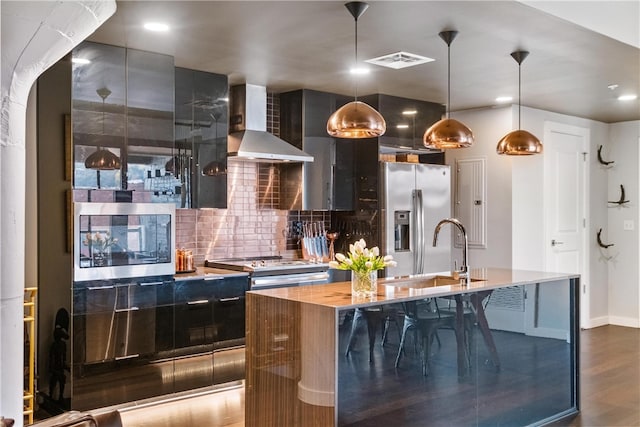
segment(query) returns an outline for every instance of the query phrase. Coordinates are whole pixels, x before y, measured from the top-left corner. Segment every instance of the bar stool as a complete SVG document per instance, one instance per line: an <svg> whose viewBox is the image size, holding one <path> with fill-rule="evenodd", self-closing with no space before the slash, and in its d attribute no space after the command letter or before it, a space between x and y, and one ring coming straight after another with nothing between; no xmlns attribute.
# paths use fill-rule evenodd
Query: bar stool
<svg viewBox="0 0 640 427"><path fill-rule="evenodd" d="M383 331L381 344L384 346L391 321L396 325L396 329L400 338L399 326L397 320L397 309L391 305L378 306L362 308L356 308L354 314L345 355L348 356L351 350L355 340L358 325L363 319L366 323L369 341L369 362L373 361L373 352L378 325L383 323Z"/></svg>
<svg viewBox="0 0 640 427"><path fill-rule="evenodd" d="M424 376L428 375L429 368L428 366L432 341L437 338L437 329L444 327L455 329L455 315L448 313L441 313L438 309L436 304L429 299L421 301L413 301L402 303L405 314L403 328L398 352L395 363L395 367L398 368L404 351L406 336L409 330L414 330L414 343L420 342L422 372Z"/></svg>

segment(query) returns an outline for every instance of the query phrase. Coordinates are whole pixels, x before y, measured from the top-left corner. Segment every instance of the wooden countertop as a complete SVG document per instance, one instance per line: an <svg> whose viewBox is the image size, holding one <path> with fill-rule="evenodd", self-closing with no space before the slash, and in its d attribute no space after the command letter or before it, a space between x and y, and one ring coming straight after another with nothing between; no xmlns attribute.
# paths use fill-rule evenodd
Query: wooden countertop
<svg viewBox="0 0 640 427"><path fill-rule="evenodd" d="M469 286L457 284L436 285L432 279L438 276L449 276L451 272L435 273L420 275L378 279L378 290L377 295L371 298L364 298L352 297L350 282L342 282L323 285L314 285L295 287L278 288L246 292L250 294L257 294L297 302L320 305L337 309L343 309L393 303L433 297L438 297L457 294L492 290L511 286L565 280L579 277L579 275L564 273L554 273L494 268L471 269L472 281Z"/></svg>

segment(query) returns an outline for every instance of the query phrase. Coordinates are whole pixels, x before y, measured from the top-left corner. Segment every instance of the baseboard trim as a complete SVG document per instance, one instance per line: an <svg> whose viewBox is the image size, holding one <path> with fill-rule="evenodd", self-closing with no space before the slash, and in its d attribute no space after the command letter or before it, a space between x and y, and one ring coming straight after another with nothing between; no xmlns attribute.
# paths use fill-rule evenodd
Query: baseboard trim
<svg viewBox="0 0 640 427"><path fill-rule="evenodd" d="M592 318L587 321L587 324L582 326L582 329L589 329L607 325L610 324L609 316L600 316L602 317Z"/></svg>
<svg viewBox="0 0 640 427"><path fill-rule="evenodd" d="M636 318L623 317L615 316L609 316L609 322L611 325L622 326L627 327L640 328L640 319Z"/></svg>

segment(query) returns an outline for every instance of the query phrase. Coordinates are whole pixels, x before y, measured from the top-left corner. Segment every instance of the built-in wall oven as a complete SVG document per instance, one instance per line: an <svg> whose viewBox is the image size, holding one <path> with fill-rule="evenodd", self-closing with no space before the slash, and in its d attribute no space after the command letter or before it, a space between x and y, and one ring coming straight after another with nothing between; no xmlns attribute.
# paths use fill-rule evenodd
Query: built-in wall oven
<svg viewBox="0 0 640 427"><path fill-rule="evenodd" d="M323 284L329 282L328 263L316 263L305 260L290 260L279 257L261 257L259 258L238 258L211 260L205 261L205 266L230 270L248 272L250 280L250 290L255 290L272 288Z"/></svg>
<svg viewBox="0 0 640 427"><path fill-rule="evenodd" d="M170 275L175 274L175 208L174 204L148 203L90 203L80 202L74 204L74 232L73 236L74 264L74 282L135 277Z"/></svg>

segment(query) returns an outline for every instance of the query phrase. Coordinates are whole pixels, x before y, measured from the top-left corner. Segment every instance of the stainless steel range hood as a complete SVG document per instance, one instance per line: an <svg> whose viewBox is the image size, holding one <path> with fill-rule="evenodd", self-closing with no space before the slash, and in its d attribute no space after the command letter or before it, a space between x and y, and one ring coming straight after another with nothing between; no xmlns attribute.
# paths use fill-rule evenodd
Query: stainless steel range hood
<svg viewBox="0 0 640 427"><path fill-rule="evenodd" d="M313 157L285 141L266 131L267 107L266 87L246 84L231 87L230 96L230 133L228 139L228 159L259 162L313 162Z"/></svg>

